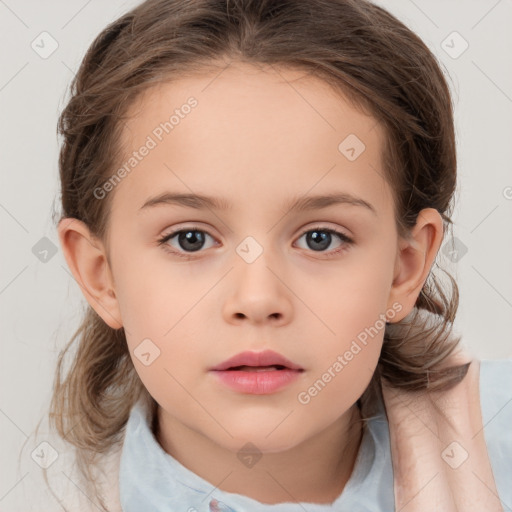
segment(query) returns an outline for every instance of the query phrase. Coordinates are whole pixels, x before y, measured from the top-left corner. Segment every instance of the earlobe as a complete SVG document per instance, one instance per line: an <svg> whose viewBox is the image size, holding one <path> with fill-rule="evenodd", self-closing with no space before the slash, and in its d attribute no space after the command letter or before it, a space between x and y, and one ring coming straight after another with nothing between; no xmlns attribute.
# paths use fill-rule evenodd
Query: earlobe
<svg viewBox="0 0 512 512"><path fill-rule="evenodd" d="M442 218L438 211L432 208L422 209L418 216L417 221L408 240L401 240L400 246L395 267L395 272L388 303L388 307L397 302L403 305L400 314L394 317L393 323L398 322L411 312L427 278L440 246L443 238L443 223Z"/></svg>
<svg viewBox="0 0 512 512"><path fill-rule="evenodd" d="M88 302L96 312L111 328L118 329L122 327L121 317L118 303L114 289L114 284L103 244L91 234L86 224L77 219L64 218L60 221L57 229L62 250L68 266L72 273L74 278Z"/></svg>

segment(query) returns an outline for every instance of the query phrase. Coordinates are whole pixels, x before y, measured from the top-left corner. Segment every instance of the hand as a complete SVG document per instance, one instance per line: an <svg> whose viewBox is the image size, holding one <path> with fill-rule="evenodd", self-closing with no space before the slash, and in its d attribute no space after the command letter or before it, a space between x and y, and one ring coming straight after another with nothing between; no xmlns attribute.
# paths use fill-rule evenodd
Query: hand
<svg viewBox="0 0 512 512"><path fill-rule="evenodd" d="M452 354L444 364L449 365L471 362L466 377L451 390L435 392L409 392L389 387L383 379L383 395L389 426L394 478L395 510L402 512L503 512L494 480L485 442L480 403L479 385L480 361L461 348L456 354Z"/></svg>

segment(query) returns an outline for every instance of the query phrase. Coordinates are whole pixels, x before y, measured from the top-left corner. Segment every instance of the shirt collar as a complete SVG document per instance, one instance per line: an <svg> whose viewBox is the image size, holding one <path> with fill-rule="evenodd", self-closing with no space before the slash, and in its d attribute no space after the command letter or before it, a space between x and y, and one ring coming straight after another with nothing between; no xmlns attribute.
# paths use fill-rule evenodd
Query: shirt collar
<svg viewBox="0 0 512 512"><path fill-rule="evenodd" d="M189 512L304 512L304 508L310 512L326 512L336 510L352 510L354 505L359 512L374 512L382 508L373 508L379 498L375 494L375 486L382 490L383 469L386 464L390 465L390 454L386 447L386 431L382 429L387 426L381 405L378 413L368 421L364 429L361 444L352 474L343 491L333 503L327 504L288 502L270 505L262 503L246 496L222 491L194 473L180 463L160 446L151 429L152 419L152 408L149 401L141 399L133 406L127 423L121 456L119 478L120 499L123 512L137 512L141 510L151 510L155 512L182 510ZM392 497L392 475L386 485L391 488L391 498L388 491L388 502ZM368 503L366 509L362 503L366 499ZM380 453L384 442L384 453Z"/></svg>

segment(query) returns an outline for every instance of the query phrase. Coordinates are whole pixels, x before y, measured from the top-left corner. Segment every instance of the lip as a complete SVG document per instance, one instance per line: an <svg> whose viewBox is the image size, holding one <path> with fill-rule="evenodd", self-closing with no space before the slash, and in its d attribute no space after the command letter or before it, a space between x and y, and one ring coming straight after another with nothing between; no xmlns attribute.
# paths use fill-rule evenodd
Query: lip
<svg viewBox="0 0 512 512"><path fill-rule="evenodd" d="M239 353L214 367L210 369L216 371L226 370L233 367L242 366L265 366L278 365L283 366L291 370L302 370L302 368L275 351L269 350L259 352L247 351Z"/></svg>
<svg viewBox="0 0 512 512"><path fill-rule="evenodd" d="M278 353L270 350L266 350L262 352L242 352L214 367L209 369L221 383L239 393L261 395L270 394L279 391L299 378L304 369ZM259 367L282 366L284 369L267 368L269 369L259 368L242 370L235 367Z"/></svg>

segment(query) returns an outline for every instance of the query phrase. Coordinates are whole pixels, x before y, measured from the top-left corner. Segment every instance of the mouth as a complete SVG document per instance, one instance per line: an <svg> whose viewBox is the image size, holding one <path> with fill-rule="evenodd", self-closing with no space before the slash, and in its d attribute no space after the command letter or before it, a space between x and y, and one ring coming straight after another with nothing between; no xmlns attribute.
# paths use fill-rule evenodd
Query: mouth
<svg viewBox="0 0 512 512"><path fill-rule="evenodd" d="M275 351L267 350L260 352L246 351L238 354L210 369L213 371L280 371L287 370L304 371L301 367Z"/></svg>
<svg viewBox="0 0 512 512"><path fill-rule="evenodd" d="M211 369L212 373L221 384L238 393L257 395L265 395L274 393L286 387L298 379L301 373L305 370L280 354L272 351L265 351L261 352L244 352L236 355Z"/></svg>
<svg viewBox="0 0 512 512"><path fill-rule="evenodd" d="M242 365L241 366L229 367L224 371L236 371L251 372L274 371L291 370L287 367L282 365L257 366L252 366ZM304 371L302 370L296 370L299 371Z"/></svg>

